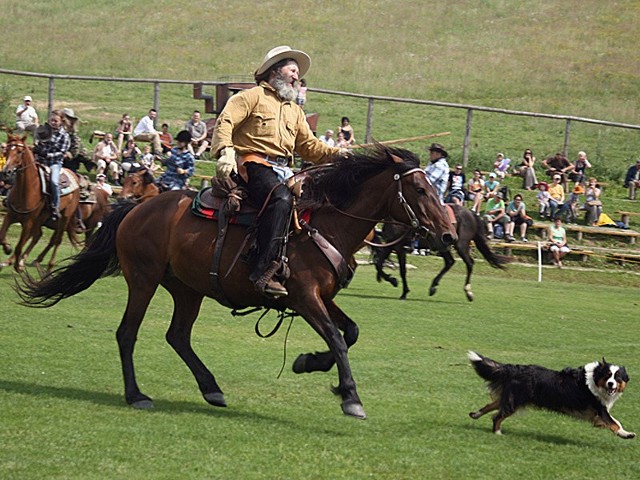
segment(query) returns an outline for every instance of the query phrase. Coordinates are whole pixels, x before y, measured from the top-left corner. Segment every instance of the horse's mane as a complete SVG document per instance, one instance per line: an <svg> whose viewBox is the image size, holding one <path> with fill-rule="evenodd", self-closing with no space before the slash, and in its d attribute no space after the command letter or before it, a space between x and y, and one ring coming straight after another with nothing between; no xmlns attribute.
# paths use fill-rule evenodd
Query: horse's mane
<svg viewBox="0 0 640 480"><path fill-rule="evenodd" d="M311 168L304 179L303 195L298 204L300 208L316 209L326 205L330 205L341 208L357 195L363 182L375 175L391 167L397 173L403 173L420 165L419 158L413 153L407 150L387 147L379 144L361 153L350 152L347 156L336 156L331 163ZM402 162L394 161L392 155L402 160Z"/></svg>

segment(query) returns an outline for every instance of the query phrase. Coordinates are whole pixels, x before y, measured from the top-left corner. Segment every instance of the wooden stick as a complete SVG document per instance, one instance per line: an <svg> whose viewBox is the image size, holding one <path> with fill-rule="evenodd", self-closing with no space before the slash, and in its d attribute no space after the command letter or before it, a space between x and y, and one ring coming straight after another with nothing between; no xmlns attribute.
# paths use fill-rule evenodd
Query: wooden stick
<svg viewBox="0 0 640 480"><path fill-rule="evenodd" d="M378 144L387 145L416 141L432 138L450 135L452 132L444 132L440 133L419 136L413 137L403 138L394 140L382 141L373 143L359 144L354 145L348 148L362 148L374 146Z"/></svg>

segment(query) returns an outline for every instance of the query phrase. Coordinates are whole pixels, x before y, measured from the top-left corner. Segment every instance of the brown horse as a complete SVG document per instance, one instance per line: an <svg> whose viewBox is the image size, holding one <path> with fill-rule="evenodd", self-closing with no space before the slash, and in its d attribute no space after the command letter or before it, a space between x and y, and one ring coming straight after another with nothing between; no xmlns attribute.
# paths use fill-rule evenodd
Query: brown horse
<svg viewBox="0 0 640 480"><path fill-rule="evenodd" d="M96 188L96 185L91 185L91 192L95 198L95 202L81 202L79 207L83 222L85 226L85 242L90 238L94 231L101 223L110 210L109 194L104 190L100 188ZM69 227L74 228L73 222L71 222Z"/></svg>
<svg viewBox="0 0 640 480"><path fill-rule="evenodd" d="M67 194L61 191L60 202L60 218L54 222L50 220L49 196L42 193L41 182L38 170L32 151L26 143L26 136L9 135L7 143L7 160L2 174L11 180L12 186L7 197L7 211L0 229L0 242L6 254L12 254L12 249L6 238L7 232L11 224L19 222L22 226L22 232L11 257L0 266L14 265L15 270L19 272L23 271L26 259L42 235L42 227L45 226L54 230L49 243L35 261L34 265L39 266L49 251L53 248L48 264L48 270L52 269L55 263L55 257L65 231L69 231L69 236L74 246L78 244L74 232L68 229L70 224L75 224L76 211L79 204L79 191L77 187ZM64 173L69 177L74 177L74 173L63 168ZM23 253L23 248L30 238L31 242Z"/></svg>
<svg viewBox="0 0 640 480"><path fill-rule="evenodd" d="M149 170L143 169L145 170L132 171L124 178L121 191L117 198L124 199L132 199L140 203L153 197L159 195L160 191L158 187L154 182L154 178Z"/></svg>
<svg viewBox="0 0 640 480"><path fill-rule="evenodd" d="M192 329L204 297L210 297L225 305L237 308L257 306L273 308L282 311L289 309L303 317L328 345L328 351L300 355L293 364L294 373L327 371L337 364L339 383L332 391L341 396L343 413L359 418L366 417L349 364L348 350L358 339L358 326L333 301L351 277L336 273L342 270L318 246L332 246L345 267L376 223L387 216L414 229L428 230L441 244L453 244L456 234L434 188L418 165L418 157L404 150L380 147L364 154L354 154L308 171L300 207L312 209L308 234L292 235L288 243L287 253L290 276L286 282L289 295L276 300L260 295L249 280L249 265L242 260L241 249L245 249L246 227L229 224L216 283L210 272L217 235L217 224L193 215L190 210L196 193L188 191L169 191L140 204L119 203L96 233L92 242L67 265L59 268L39 282L24 276L18 291L24 303L33 306L50 306L88 288L100 277L122 271L128 286L128 303L116 335L123 369L126 401L135 407L146 408L153 406L152 400L140 391L134 372L133 352L138 330L157 287L161 284L171 295L174 302L173 317L165 338L191 370L206 401L215 406L227 406L223 394L214 377L193 351L190 340Z"/></svg>

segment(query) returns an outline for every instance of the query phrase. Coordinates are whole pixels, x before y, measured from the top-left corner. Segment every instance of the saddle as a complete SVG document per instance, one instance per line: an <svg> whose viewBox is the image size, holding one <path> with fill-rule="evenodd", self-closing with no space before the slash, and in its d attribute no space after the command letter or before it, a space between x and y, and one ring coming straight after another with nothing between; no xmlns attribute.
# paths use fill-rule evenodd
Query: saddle
<svg viewBox="0 0 640 480"><path fill-rule="evenodd" d="M80 187L77 177L72 171L63 168L60 176L59 187L60 197L66 196L79 189ZM50 195L50 168L38 163L38 171L40 179L41 191L43 195Z"/></svg>
<svg viewBox="0 0 640 480"><path fill-rule="evenodd" d="M216 221L220 221L223 215L224 215L230 224L235 224L249 226L253 224L259 211L251 204L245 201L248 196L247 190L230 179L225 179L223 182L214 177L212 180L212 186L199 191L193 201L191 210L194 215L204 218Z"/></svg>

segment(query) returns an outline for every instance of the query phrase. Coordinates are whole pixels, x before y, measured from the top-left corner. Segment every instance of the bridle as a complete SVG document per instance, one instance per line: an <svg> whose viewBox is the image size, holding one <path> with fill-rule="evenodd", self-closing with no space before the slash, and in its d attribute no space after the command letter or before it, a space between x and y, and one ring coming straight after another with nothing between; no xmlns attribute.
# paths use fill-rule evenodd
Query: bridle
<svg viewBox="0 0 640 480"><path fill-rule="evenodd" d="M20 155L20 161L18 166L8 169L6 165L3 170L9 177L13 177L15 175L19 172L24 170L30 166L35 164L35 158L31 163L24 165L22 161L23 159L25 148L28 148L26 144L22 143L10 143L6 146L8 151L18 149L16 155ZM9 157L7 154L7 161Z"/></svg>

